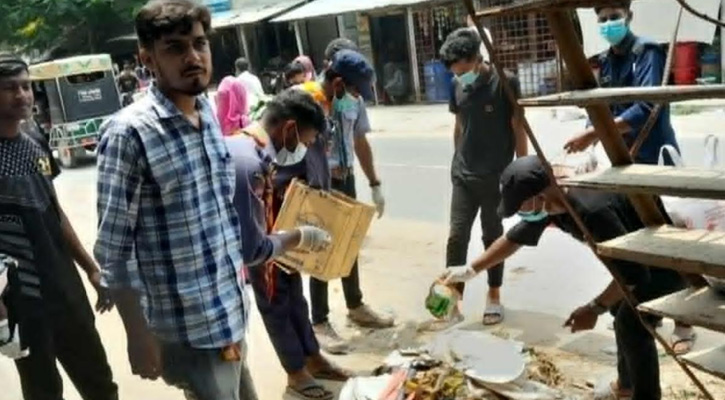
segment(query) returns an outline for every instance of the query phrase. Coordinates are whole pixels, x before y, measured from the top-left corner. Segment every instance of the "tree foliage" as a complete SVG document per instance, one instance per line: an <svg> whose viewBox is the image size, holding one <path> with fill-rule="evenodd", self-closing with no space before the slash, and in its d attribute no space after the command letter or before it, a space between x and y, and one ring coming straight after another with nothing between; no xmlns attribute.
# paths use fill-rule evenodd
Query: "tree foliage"
<svg viewBox="0 0 725 400"><path fill-rule="evenodd" d="M6 45L25 50L35 50L44 51L61 46L79 51L94 52L98 46L115 35L126 33L131 30L133 17L137 9L144 4L147 0L0 0L0 32L4 33L0 41L4 41Z"/></svg>

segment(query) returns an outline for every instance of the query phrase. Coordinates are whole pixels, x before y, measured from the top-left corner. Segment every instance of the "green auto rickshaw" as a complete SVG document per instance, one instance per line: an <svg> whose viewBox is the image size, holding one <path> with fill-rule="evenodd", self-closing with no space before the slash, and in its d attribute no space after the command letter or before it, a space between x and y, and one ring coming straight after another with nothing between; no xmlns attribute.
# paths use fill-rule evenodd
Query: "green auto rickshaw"
<svg viewBox="0 0 725 400"><path fill-rule="evenodd" d="M111 56L105 54L80 56L31 65L29 69L36 101L34 117L37 123L45 130L52 149L57 152L58 160L63 167L70 168L75 166L79 158L89 151L94 151L99 140L99 129L104 120L122 108Z"/></svg>

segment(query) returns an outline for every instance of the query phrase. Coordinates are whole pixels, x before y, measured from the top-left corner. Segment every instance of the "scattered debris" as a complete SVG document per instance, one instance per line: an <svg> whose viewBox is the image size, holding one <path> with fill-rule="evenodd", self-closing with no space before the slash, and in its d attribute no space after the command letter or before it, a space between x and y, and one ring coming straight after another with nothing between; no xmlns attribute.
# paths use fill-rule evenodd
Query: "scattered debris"
<svg viewBox="0 0 725 400"><path fill-rule="evenodd" d="M527 367L527 371L529 379L539 382L551 387L558 388L564 387L566 382L564 376L549 356L542 352L538 351L534 348L529 348L528 353L531 359Z"/></svg>

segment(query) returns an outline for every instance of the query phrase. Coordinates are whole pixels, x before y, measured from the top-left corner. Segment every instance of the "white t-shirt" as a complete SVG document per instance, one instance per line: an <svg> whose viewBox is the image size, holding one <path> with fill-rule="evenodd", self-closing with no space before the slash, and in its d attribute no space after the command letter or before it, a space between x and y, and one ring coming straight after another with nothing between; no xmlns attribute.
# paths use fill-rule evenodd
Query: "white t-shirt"
<svg viewBox="0 0 725 400"><path fill-rule="evenodd" d="M249 112L249 108L253 106L265 95L261 82L257 76L246 70L237 77L245 88L247 92L248 100L247 102L248 106L247 112Z"/></svg>

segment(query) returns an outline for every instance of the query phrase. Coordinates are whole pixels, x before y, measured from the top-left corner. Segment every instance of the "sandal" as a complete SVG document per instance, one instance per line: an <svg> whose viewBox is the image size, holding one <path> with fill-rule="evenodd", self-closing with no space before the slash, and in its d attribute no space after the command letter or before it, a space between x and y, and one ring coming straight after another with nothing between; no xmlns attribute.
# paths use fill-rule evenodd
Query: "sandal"
<svg viewBox="0 0 725 400"><path fill-rule="evenodd" d="M483 316L483 324L486 326L491 326L500 324L504 318L504 307L500 304L487 304Z"/></svg>
<svg viewBox="0 0 725 400"><path fill-rule="evenodd" d="M286 395L298 400L332 400L334 396L334 393L328 390L320 384L315 381L309 381L295 387L291 386L287 386Z"/></svg>
<svg viewBox="0 0 725 400"><path fill-rule="evenodd" d="M670 338L670 345L677 356L688 354L693 348L697 338L697 334L692 327L686 328L676 327L673 332Z"/></svg>

